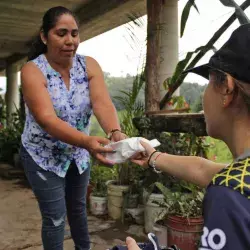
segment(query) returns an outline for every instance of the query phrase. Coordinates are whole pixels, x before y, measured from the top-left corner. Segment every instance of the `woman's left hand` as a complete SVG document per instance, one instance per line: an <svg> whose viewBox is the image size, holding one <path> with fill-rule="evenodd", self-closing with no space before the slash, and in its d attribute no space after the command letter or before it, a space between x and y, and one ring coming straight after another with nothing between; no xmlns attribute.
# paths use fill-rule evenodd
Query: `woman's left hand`
<svg viewBox="0 0 250 250"><path fill-rule="evenodd" d="M112 134L111 141L113 142L117 142L121 140L123 140L127 138L128 138L128 136L122 132L120 131L116 131Z"/></svg>

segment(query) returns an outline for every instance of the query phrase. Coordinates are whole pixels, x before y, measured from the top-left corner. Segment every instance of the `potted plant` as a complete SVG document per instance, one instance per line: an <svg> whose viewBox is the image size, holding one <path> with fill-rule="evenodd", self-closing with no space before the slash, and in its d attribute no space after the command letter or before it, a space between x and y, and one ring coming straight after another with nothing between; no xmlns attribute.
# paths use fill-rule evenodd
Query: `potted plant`
<svg viewBox="0 0 250 250"><path fill-rule="evenodd" d="M158 223L154 224L154 230L156 234L161 235L163 239L169 239L168 245L172 245L174 243L182 249L197 249L196 240L202 230L203 221L201 215L201 203L203 199L203 191L196 186L179 180L173 177L166 175L167 178L157 181L155 185L164 197L164 202L159 202L159 200L154 200L151 202L165 208L155 216L155 221L165 218L163 223ZM196 136L191 133L180 134L176 133L169 133L165 132L160 135L161 147L161 151L176 155L195 155L207 158L207 150L209 146L205 138ZM186 244L188 240L191 245ZM178 234L181 238L177 239ZM178 232L183 232L180 234L176 233ZM166 232L169 232L167 237ZM193 233L189 232L193 230Z"/></svg>
<svg viewBox="0 0 250 250"><path fill-rule="evenodd" d="M106 183L113 175L113 170L109 168L97 165L93 165L91 169L91 175L92 191L90 195L90 210L93 215L103 215L107 214L107 187Z"/></svg>
<svg viewBox="0 0 250 250"><path fill-rule="evenodd" d="M103 215L107 214L107 192L105 182L103 185L100 181L99 183L96 183L96 184L92 191L90 195L90 210L93 215Z"/></svg>
<svg viewBox="0 0 250 250"><path fill-rule="evenodd" d="M174 185L179 185L179 181L165 173L157 174L149 170L145 171L145 179L143 185L145 187L144 191L145 217L145 230L147 233L153 231L157 220L159 212L166 213L166 208L162 207L161 202L165 199L161 191L155 183L162 183L166 188L172 189ZM203 138L199 138L192 134L183 134L163 132L159 137L159 141L161 141L161 145L159 148L160 151L165 152L176 155L195 155L206 156L206 151L207 143Z"/></svg>
<svg viewBox="0 0 250 250"><path fill-rule="evenodd" d="M115 220L124 218L124 213L125 209L130 208L135 208L138 206L139 200L140 188L139 184L141 177L140 177L142 172L140 168L129 162L121 164L115 166L116 175L115 173L116 178L107 182L108 196L108 212L110 217Z"/></svg>
<svg viewBox="0 0 250 250"><path fill-rule="evenodd" d="M20 146L21 142L21 136L23 129L24 125L24 121L21 116L20 113L20 109L16 108L16 112L11 115L7 120L6 116L6 112L4 108L1 112L0 123L0 162L7 163L11 165L18 166L20 166L19 151Z"/></svg>
<svg viewBox="0 0 250 250"><path fill-rule="evenodd" d="M112 180L107 183L108 193L108 208L109 216L115 220L123 218L124 204L125 204L124 197L126 193L128 194L127 198L136 200L134 192L129 192L129 190L132 191L131 185L134 185L133 179L138 178L138 175L134 174L136 170L132 165L132 163L126 162L122 164L117 164L114 169L116 170L116 177L118 178ZM138 101L138 97L143 85L145 81L144 76L144 71L142 73L136 76L132 84L132 88L126 91L121 91L122 95L120 96L116 96L115 98L119 103L123 110L119 114L119 118L122 130L128 137L133 137L138 135L138 131L133 124L133 118L137 116L141 116L144 112L144 104ZM130 198L128 196L132 196Z"/></svg>
<svg viewBox="0 0 250 250"><path fill-rule="evenodd" d="M131 163L131 170L129 184L129 188L127 191L124 195L124 199L122 215L122 223L124 220L125 215L127 219L136 223L137 224L143 225L144 223L144 214L143 193L143 184L144 170L136 165Z"/></svg>
<svg viewBox="0 0 250 250"><path fill-rule="evenodd" d="M144 197L144 209L145 207L144 216L144 224L145 232L148 233L153 231L155 223L158 219L159 214L163 214L167 213L165 208L162 204L164 201L164 196L154 183L147 189L145 188L143 193Z"/></svg>
<svg viewBox="0 0 250 250"><path fill-rule="evenodd" d="M110 180L105 184L107 184L108 202L108 213L111 218L115 220L121 219L124 201L124 194L129 191L129 186L127 182L122 182L119 178L115 180ZM128 170L128 167L124 164L122 165L117 165L116 167L116 171L118 168L118 177L120 173L123 173L124 169Z"/></svg>
<svg viewBox="0 0 250 250"><path fill-rule="evenodd" d="M129 188L127 193L126 194L125 201L125 208L132 209L137 208L139 203L139 196L141 192L140 183L139 177L135 175L133 180L129 183Z"/></svg>
<svg viewBox="0 0 250 250"><path fill-rule="evenodd" d="M185 250L194 250L198 249L198 242L202 233L203 225L202 208L202 204L204 196L204 190L200 188L195 185L184 182L180 182L180 184L171 189L167 188L161 183L156 183L157 187L161 190L164 197L164 201L161 205L165 206L167 213L165 214L159 214L158 220L162 220L162 225L167 227L168 233L167 237L167 241L168 245L177 245L180 249Z"/></svg>

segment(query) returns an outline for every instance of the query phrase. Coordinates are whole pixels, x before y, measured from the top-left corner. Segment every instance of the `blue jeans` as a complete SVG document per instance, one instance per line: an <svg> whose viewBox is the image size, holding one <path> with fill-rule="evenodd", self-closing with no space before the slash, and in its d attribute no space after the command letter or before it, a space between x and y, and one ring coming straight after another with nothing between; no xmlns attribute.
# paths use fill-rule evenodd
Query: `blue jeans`
<svg viewBox="0 0 250 250"><path fill-rule="evenodd" d="M44 170L36 164L32 158L23 146L21 146L20 154L21 158L27 178L38 201L42 217L42 239L44 250L63 250L64 232L66 212L70 228L72 238L75 244L75 250L90 250L90 243L88 231L86 208L86 195L89 177L90 168L80 175L76 166L75 162L72 163L65 178L61 178L52 172Z"/></svg>

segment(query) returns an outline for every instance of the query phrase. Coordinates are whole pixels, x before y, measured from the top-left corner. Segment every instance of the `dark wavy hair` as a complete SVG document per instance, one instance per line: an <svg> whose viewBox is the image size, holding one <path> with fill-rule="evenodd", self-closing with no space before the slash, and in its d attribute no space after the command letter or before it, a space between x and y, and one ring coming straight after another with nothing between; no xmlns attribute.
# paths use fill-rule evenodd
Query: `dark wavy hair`
<svg viewBox="0 0 250 250"><path fill-rule="evenodd" d="M66 8L61 6L57 6L50 9L44 14L43 19L42 25L39 32L43 31L45 38L46 36L47 39L49 30L51 30L56 24L60 16L64 15L62 14L67 14L72 16L78 24L78 21L76 17L73 12ZM37 57L42 54L47 52L47 45L44 44L41 39L40 34L33 41L30 51L28 54L28 61L35 59Z"/></svg>

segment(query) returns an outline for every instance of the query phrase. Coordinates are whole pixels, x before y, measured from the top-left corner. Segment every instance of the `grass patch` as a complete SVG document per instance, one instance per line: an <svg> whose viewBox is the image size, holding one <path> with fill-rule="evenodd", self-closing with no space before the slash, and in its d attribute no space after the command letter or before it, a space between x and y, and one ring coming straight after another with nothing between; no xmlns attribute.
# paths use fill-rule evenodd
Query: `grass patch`
<svg viewBox="0 0 250 250"><path fill-rule="evenodd" d="M208 158L213 161L215 162L222 163L231 163L233 160L232 154L227 146L223 141L214 139L210 137L207 137L207 142L211 145L208 152Z"/></svg>

